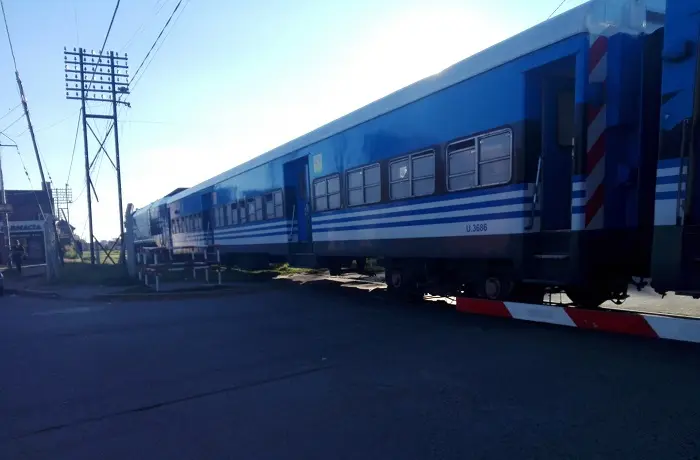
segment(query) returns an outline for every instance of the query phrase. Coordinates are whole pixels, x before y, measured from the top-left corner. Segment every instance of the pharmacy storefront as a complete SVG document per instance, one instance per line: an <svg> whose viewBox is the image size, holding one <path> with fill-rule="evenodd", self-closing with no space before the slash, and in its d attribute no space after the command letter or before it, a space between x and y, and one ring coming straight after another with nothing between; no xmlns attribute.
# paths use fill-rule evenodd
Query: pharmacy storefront
<svg viewBox="0 0 700 460"><path fill-rule="evenodd" d="M42 263L46 262L45 261L44 221L10 221L10 238L13 246L18 239L25 249L26 257L24 264L28 265ZM4 222L0 222L0 228L2 232L2 247L6 245L7 239ZM7 264L7 248L1 251L2 257L2 265Z"/></svg>

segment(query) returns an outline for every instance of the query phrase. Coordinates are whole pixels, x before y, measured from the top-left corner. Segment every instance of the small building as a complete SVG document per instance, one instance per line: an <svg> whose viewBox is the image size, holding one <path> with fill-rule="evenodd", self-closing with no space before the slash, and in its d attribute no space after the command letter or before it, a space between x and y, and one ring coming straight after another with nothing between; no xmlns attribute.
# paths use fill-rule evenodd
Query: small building
<svg viewBox="0 0 700 460"><path fill-rule="evenodd" d="M5 190L7 203L12 206L12 211L9 215L10 239L13 245L18 239L24 247L26 252L25 264L45 263L44 224L44 216L50 216L51 212L52 193L49 183L48 193L44 190ZM0 216L0 231L2 235L2 245L3 251L0 251L1 259L0 263L7 264L8 260L8 248L6 247L7 239L4 216Z"/></svg>

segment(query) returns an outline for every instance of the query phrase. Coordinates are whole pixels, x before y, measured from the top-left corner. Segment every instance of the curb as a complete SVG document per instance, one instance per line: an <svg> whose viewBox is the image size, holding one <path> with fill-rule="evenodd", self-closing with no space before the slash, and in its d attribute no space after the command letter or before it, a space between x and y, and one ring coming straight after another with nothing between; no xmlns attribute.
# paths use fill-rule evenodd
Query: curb
<svg viewBox="0 0 700 460"><path fill-rule="evenodd" d="M99 301L128 301L151 300L173 300L194 298L223 296L231 294L245 294L257 291L254 286L250 286L233 288L204 290L198 290L171 292L158 292L111 294L101 294L90 297L88 300Z"/></svg>
<svg viewBox="0 0 700 460"><path fill-rule="evenodd" d="M587 310L569 307L564 307L464 298L457 298L456 311L463 313L476 314L558 325L583 329L602 331L644 337L695 343L700 343L700 320L696 319L627 312L623 312L600 310Z"/></svg>
<svg viewBox="0 0 700 460"><path fill-rule="evenodd" d="M4 295L14 295L26 297L41 298L56 299L63 298L60 294L50 291L44 291L28 289L4 289Z"/></svg>
<svg viewBox="0 0 700 460"><path fill-rule="evenodd" d="M239 286L241 287L228 288L196 289L185 291L125 293L99 294L85 297L60 295L60 293L51 291L42 291L26 289L5 289L4 293L6 296L11 295L34 298L52 299L56 299L78 301L127 301L150 300L173 300L200 297L211 297L222 296L232 294L246 294L256 291L256 286Z"/></svg>

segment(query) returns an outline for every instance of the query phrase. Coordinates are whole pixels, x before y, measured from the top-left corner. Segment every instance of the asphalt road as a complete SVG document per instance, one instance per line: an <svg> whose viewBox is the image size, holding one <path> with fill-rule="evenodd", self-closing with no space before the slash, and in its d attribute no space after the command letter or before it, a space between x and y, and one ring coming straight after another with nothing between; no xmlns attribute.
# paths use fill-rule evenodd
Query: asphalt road
<svg viewBox="0 0 700 460"><path fill-rule="evenodd" d="M218 299L144 303L98 304L16 298L0 298L0 459L312 459L563 459L696 459L700 451L700 350L699 346L463 315L433 303L409 307L387 304L371 293L339 288L334 292L296 288Z"/></svg>

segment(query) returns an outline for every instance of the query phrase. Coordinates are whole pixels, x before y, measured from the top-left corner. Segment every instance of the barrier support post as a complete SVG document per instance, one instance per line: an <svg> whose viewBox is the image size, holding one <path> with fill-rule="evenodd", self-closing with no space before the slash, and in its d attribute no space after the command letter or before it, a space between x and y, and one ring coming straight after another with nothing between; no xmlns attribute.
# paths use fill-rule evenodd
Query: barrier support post
<svg viewBox="0 0 700 460"><path fill-rule="evenodd" d="M220 250L218 247L216 251L217 257L217 265L218 281L218 285L221 285L222 283L221 265Z"/></svg>
<svg viewBox="0 0 700 460"><path fill-rule="evenodd" d="M205 281L208 285L209 281L209 274L210 268L207 262L208 262L208 248L205 248L204 256L205 268Z"/></svg>

